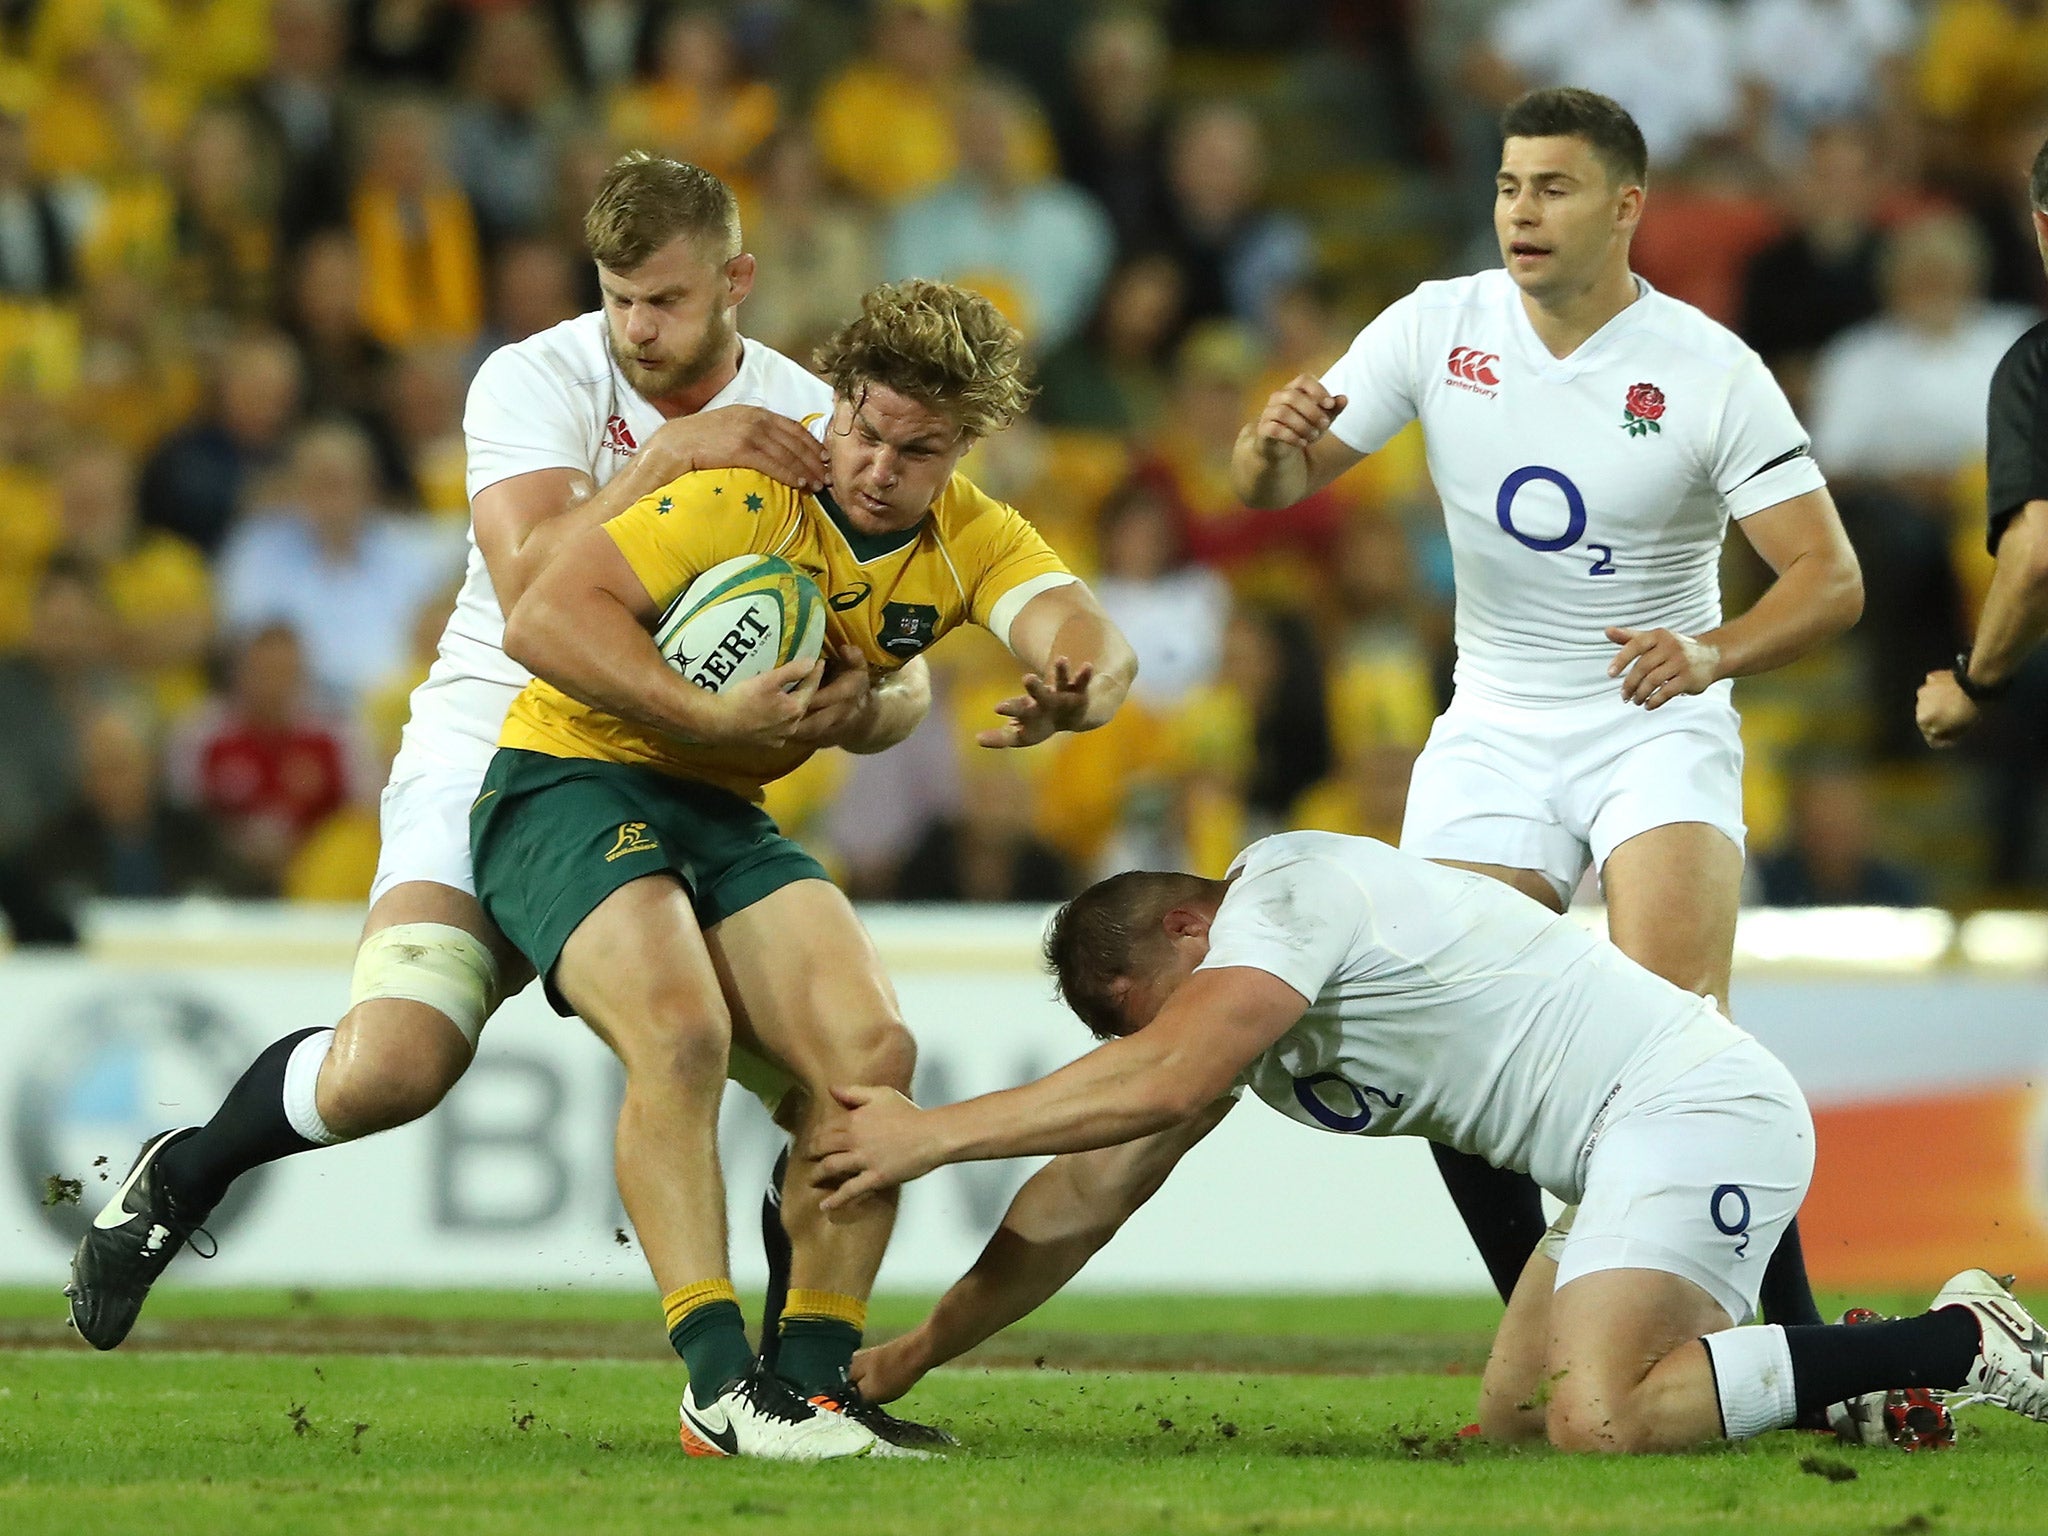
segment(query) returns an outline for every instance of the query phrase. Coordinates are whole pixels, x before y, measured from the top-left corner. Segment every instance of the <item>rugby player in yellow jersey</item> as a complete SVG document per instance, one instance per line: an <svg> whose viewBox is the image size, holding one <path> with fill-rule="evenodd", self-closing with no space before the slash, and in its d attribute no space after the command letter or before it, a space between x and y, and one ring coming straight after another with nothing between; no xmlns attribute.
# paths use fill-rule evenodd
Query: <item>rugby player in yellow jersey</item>
<svg viewBox="0 0 2048 1536"><path fill-rule="evenodd" d="M885 677L960 624L979 624L1005 641L1027 672L982 745L1002 749L1104 724L1122 703L1137 666L1128 643L1025 519L954 473L972 442L1005 426L1026 403L1019 336L983 297L949 285L915 281L875 289L815 360L836 396L824 433L827 489L809 495L747 470L687 474L562 549L508 616L505 649L537 678L513 703L471 819L478 892L487 913L535 966L559 1011L579 1013L622 1059L628 1077L616 1144L619 1190L661 1290L673 1345L689 1367L681 1439L692 1453L812 1458L870 1452L893 1424L854 1393L845 1377L895 1212L879 1201L827 1227L813 1185L810 1140L839 1117L833 1081L883 1081L907 1091L915 1054L887 979L847 899L759 807L764 787L810 755L796 729L829 670L856 750L872 697L856 679ZM754 1359L729 1278L715 1126L731 1047L737 1044L791 1069L802 1088L785 1221L798 1239L774 1373ZM650 637L658 615L706 569L753 551L783 556L828 595L828 664L792 665L714 695L665 663Z"/></svg>

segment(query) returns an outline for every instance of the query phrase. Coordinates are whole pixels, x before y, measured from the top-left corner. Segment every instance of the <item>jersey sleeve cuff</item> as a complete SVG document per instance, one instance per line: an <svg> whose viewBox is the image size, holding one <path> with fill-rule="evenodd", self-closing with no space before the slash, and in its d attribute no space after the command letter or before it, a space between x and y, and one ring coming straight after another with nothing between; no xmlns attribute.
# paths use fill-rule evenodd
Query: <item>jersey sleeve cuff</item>
<svg viewBox="0 0 2048 1536"><path fill-rule="evenodd" d="M1826 488L1827 480L1819 466L1810 456L1803 456L1765 471L1736 487L1726 498L1729 512L1734 518L1741 519L1813 491Z"/></svg>
<svg viewBox="0 0 2048 1536"><path fill-rule="evenodd" d="M998 598L991 611L987 629L1008 648L1011 630L1018 615L1031 600L1042 593L1073 583L1079 579L1069 571L1045 573L1022 582Z"/></svg>

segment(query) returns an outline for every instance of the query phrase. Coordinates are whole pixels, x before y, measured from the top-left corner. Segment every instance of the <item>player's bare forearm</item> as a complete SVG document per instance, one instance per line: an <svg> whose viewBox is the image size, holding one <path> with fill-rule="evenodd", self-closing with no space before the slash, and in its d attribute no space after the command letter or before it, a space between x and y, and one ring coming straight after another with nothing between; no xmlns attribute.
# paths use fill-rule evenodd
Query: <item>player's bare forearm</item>
<svg viewBox="0 0 2048 1536"><path fill-rule="evenodd" d="M929 667L920 656L875 683L870 695L869 711L857 735L840 743L844 751L872 756L899 744L915 731L930 712L931 690Z"/></svg>
<svg viewBox="0 0 2048 1536"><path fill-rule="evenodd" d="M502 612L509 615L540 573L574 537L609 520L660 486L657 465L649 459L634 458L602 487L591 489L588 476L570 472L520 477L528 486L512 482L486 488L473 502L476 533Z"/></svg>
<svg viewBox="0 0 2048 1536"><path fill-rule="evenodd" d="M1016 617L1010 628L1009 644L1013 654L1043 686L1001 706L998 711L1019 719L1033 717L1025 730L1005 738L1002 745L1029 744L1056 730L1088 731L1107 723L1124 703L1139 668L1135 650L1084 584L1073 582L1037 594ZM985 735L983 744L998 744Z"/></svg>
<svg viewBox="0 0 2048 1536"><path fill-rule="evenodd" d="M637 725L688 738L702 728L714 698L667 665L649 636L654 604L608 536L594 527L543 571L507 617L503 648L511 659L578 701Z"/></svg>
<svg viewBox="0 0 2048 1536"><path fill-rule="evenodd" d="M1115 1146L1194 1122L1228 1093L1239 1072L1298 1022L1309 1001L1278 978L1253 966L1197 969L1144 1028L1106 1043L1035 1083L924 1111L894 1091L867 1086L833 1090L850 1114L818 1137L819 1184L837 1188L822 1205L829 1211L955 1162L1083 1151Z"/></svg>
<svg viewBox="0 0 2048 1536"><path fill-rule="evenodd" d="M1754 675L1784 666L1850 629L1863 612L1863 586L1859 564L1826 491L1821 489L1751 516L1740 526L1777 576L1748 612L1697 638L1717 651L1716 679Z"/></svg>
<svg viewBox="0 0 2048 1536"><path fill-rule="evenodd" d="M952 1360L1033 1311L1065 1286L1117 1231L1128 1212L1104 1199L1094 1210L1085 1205L1086 1189L1079 1189L1070 1158L1096 1155L1083 1153L1057 1159L1026 1182L972 1268L944 1294L925 1321L902 1342L916 1375Z"/></svg>
<svg viewBox="0 0 2048 1536"><path fill-rule="evenodd" d="M924 1130L939 1164L1086 1151L1113 1146L1168 1129L1189 1119L1211 1095L1189 1084L1167 1055L1141 1035L1107 1043L1041 1080L927 1111Z"/></svg>
<svg viewBox="0 0 2048 1536"><path fill-rule="evenodd" d="M1972 683L1993 688L2007 681L2048 631L2048 500L2028 503L2011 521L1999 543L1996 564L1971 649L1970 674Z"/></svg>
<svg viewBox="0 0 2048 1536"><path fill-rule="evenodd" d="M1303 449L1272 450L1260 441L1255 424L1247 424L1240 432L1233 449L1231 465L1232 492L1248 507L1270 511L1296 504L1311 492L1308 454Z"/></svg>
<svg viewBox="0 0 2048 1536"><path fill-rule="evenodd" d="M1086 707L1077 720L1066 728L1075 731L1090 731L1108 722L1124 704L1138 671L1137 653L1113 622L1100 613L1081 613L1068 620L1057 632L1052 649L1054 658L1066 658L1071 666L1089 668Z"/></svg>
<svg viewBox="0 0 2048 1536"><path fill-rule="evenodd" d="M1242 429L1232 451L1231 476L1234 491L1247 506L1268 510L1291 506L1328 485L1364 456L1331 432L1332 425L1348 404L1347 397L1333 393L1317 377L1302 373L1274 392L1257 418Z"/></svg>

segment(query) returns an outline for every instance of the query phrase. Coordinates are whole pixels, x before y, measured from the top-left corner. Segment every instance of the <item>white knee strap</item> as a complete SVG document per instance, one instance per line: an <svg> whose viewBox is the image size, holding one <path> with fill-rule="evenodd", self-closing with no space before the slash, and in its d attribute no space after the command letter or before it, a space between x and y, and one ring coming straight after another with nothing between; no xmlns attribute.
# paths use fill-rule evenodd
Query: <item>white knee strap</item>
<svg viewBox="0 0 2048 1536"><path fill-rule="evenodd" d="M381 998L407 999L432 1008L449 1018L474 1050L484 1023L501 1000L499 968L488 947L467 931L453 925L424 922L392 925L367 937L359 948L352 977L350 1006Z"/></svg>

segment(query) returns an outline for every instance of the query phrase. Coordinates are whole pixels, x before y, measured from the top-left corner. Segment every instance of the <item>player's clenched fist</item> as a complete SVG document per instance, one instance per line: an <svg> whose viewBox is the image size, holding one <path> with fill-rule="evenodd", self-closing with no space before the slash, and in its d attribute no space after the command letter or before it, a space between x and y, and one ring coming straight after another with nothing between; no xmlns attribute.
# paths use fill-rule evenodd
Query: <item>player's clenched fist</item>
<svg viewBox="0 0 2048 1536"><path fill-rule="evenodd" d="M1290 450L1305 451L1325 434L1348 403L1345 396L1332 394L1316 376L1301 374L1273 393L1253 426L1252 435L1260 453L1269 460L1276 460Z"/></svg>
<svg viewBox="0 0 2048 1536"><path fill-rule="evenodd" d="M1952 747L1977 724L1979 708L1962 690L1952 670L1942 669L1927 674L1916 698L1916 721L1928 745L1937 748Z"/></svg>
<svg viewBox="0 0 2048 1536"><path fill-rule="evenodd" d="M796 660L712 695L708 719L695 734L706 745L778 749L791 744L827 668L823 656L814 661Z"/></svg>
<svg viewBox="0 0 2048 1536"><path fill-rule="evenodd" d="M1679 696L1701 694L1719 678L1719 648L1664 628L1638 631L1616 626L1605 629L1606 638L1620 647L1608 668L1609 678L1622 677L1622 695L1626 701L1653 710Z"/></svg>

